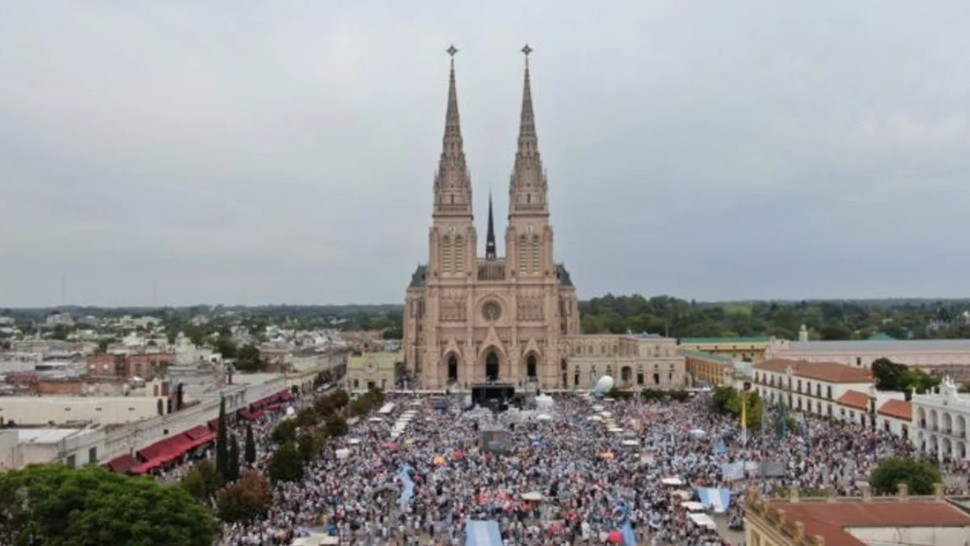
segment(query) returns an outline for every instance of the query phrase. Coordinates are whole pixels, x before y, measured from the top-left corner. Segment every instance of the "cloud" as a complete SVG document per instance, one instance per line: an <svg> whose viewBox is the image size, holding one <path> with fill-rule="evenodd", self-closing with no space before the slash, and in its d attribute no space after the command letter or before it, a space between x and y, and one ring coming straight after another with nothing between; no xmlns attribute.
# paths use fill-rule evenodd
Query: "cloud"
<svg viewBox="0 0 970 546"><path fill-rule="evenodd" d="M5 3L0 14L0 305L58 304L60 275L66 276L70 303L148 304L154 282L160 303L399 302L414 265L426 259L432 182L443 131L448 44L456 43L459 102L481 233L489 190L502 219L514 149L521 88L521 43L534 46L532 77L541 152L549 175L557 258L565 261L584 298L608 291L676 294L697 299L763 297L966 296L962 272L970 263L960 244L968 228L968 63L964 28L970 9L965 3L819 2L798 6L771 2L533 3L351 3L169 2L164 3L54 2Z"/></svg>

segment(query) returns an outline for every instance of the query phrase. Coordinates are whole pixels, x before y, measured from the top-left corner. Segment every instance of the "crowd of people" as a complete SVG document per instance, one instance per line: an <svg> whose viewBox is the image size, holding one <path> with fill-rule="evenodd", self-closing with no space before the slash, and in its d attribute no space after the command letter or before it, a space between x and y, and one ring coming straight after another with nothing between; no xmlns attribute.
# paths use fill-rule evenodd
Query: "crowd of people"
<svg viewBox="0 0 970 546"><path fill-rule="evenodd" d="M481 409L467 410L458 400L447 404L428 398L388 397L395 409L386 415L360 419L345 437L333 438L322 455L310 463L302 481L277 484L271 511L256 523L226 527L220 542L223 546L281 545L312 530L338 536L346 544L437 545L463 544L463 529L468 520L496 520L505 545L603 544L629 529L639 544L703 546L726 543L722 533L691 521L684 501L697 499L694 487L711 487L732 492L723 522L739 523L744 490L751 484L769 494L788 487L855 495L874 466L887 457L915 455L909 443L886 433L799 415L795 431L780 437L771 431L741 435L736 420L713 412L703 394L685 402L610 401L566 393L555 398L552 409L495 413ZM266 414L255 424L259 458L255 466L263 467L273 447L268 436L280 414ZM741 476L724 476L725 465L773 462L778 471L768 476L761 470ZM483 429L507 430L507 444L497 453L483 446ZM397 438L391 429L405 412L415 414ZM604 407L617 428L610 430L599 416ZM668 485L664 478L679 478L683 485ZM311 401L295 400L298 407Z"/></svg>

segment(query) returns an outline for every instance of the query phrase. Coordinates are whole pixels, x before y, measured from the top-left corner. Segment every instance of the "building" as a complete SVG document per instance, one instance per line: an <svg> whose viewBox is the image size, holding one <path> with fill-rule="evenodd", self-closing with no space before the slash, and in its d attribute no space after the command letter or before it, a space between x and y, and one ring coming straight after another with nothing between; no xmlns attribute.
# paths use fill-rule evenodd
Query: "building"
<svg viewBox="0 0 970 546"><path fill-rule="evenodd" d="M872 374L868 370L833 362L812 362L772 359L753 365L753 387L767 403L783 403L792 409L830 417L845 417L841 410L846 409L847 405L858 401L858 396L852 394L846 395L851 391L867 396L872 389L873 381ZM865 414L861 417L861 424L865 425L870 417Z"/></svg>
<svg viewBox="0 0 970 546"><path fill-rule="evenodd" d="M753 336L751 337L707 337L681 338L678 343L683 350L701 351L729 357L733 359L754 362L764 361L766 350L774 338L767 336Z"/></svg>
<svg viewBox="0 0 970 546"><path fill-rule="evenodd" d="M749 491L745 500L745 543L749 546L878 546L888 544L898 544L928 546L956 546L970 543L970 514L954 501L944 498L942 484L937 484L934 496L909 497L905 485L901 484L898 496L873 497L866 492L862 497L799 498L797 492L787 499L763 499L755 491Z"/></svg>
<svg viewBox="0 0 970 546"><path fill-rule="evenodd" d="M102 353L91 355L87 358L87 374L91 377L129 379L133 377L147 378L164 374L168 367L176 362L176 352L139 352L137 353Z"/></svg>
<svg viewBox="0 0 970 546"><path fill-rule="evenodd" d="M732 386L734 377L734 362L732 357L698 350L693 350L681 348L678 352L685 357L686 372L694 382L711 386Z"/></svg>
<svg viewBox="0 0 970 546"><path fill-rule="evenodd" d="M970 394L959 393L957 387L949 377L940 386L937 393L927 394L914 394L911 399L912 413L914 418L912 439L916 447L925 453L934 454L939 458L968 459L967 447L970 442L970 430L967 425L970 420Z"/></svg>
<svg viewBox="0 0 970 546"><path fill-rule="evenodd" d="M909 439L909 432L912 426L912 404L908 401L900 399L891 399L885 401L877 410L876 422L877 428L884 430L905 439Z"/></svg>
<svg viewBox="0 0 970 546"><path fill-rule="evenodd" d="M403 352L376 352L360 353L350 356L347 363L347 372L342 382L346 389L356 391L378 388L385 390L395 387L399 366L403 361Z"/></svg>
<svg viewBox="0 0 970 546"><path fill-rule="evenodd" d="M886 358L894 362L941 375L949 375L959 382L970 382L970 339L893 340L881 339L846 341L807 341L807 335L801 335L799 341L773 340L766 351L767 358L780 358L792 360L835 362L857 367L871 368L872 362L881 358Z"/></svg>
<svg viewBox="0 0 970 546"><path fill-rule="evenodd" d="M548 183L540 157L531 90L528 56L532 49L525 47L526 60L517 149L509 186L508 223L505 230L505 256L498 256L491 200L490 198L483 258L478 253L478 239L474 220L471 179L464 154L457 99L453 46L442 151L434 183L434 198L427 263L416 268L406 292L403 347L406 372L424 389L465 388L474 383L495 381L548 389L587 387L595 383L594 375L610 371L621 374L618 383L669 386L684 386L684 363L672 340L631 336L581 336L576 290L567 269L554 258L554 233L550 219Z"/></svg>

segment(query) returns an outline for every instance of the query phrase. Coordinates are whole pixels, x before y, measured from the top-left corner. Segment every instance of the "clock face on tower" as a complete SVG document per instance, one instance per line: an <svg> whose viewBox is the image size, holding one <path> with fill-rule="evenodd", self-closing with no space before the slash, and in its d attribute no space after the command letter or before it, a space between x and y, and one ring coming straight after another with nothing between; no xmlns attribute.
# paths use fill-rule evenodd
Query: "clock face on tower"
<svg viewBox="0 0 970 546"><path fill-rule="evenodd" d="M493 321L498 319L501 315L501 306L497 302L493 301L489 301L483 305L482 312L483 316L486 320Z"/></svg>

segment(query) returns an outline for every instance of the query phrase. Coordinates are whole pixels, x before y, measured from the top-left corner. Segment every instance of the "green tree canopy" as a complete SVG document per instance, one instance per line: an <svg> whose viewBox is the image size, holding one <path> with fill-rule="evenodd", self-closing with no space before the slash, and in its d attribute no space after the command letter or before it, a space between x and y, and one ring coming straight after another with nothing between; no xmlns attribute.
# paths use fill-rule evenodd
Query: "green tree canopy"
<svg viewBox="0 0 970 546"><path fill-rule="evenodd" d="M220 519L230 523L240 521L250 521L261 515L265 514L269 508L272 500L272 492L270 484L264 476L255 470L247 470L238 481L220 490L217 499L217 512Z"/></svg>
<svg viewBox="0 0 970 546"><path fill-rule="evenodd" d="M193 498L208 503L216 493L223 483L223 479L213 463L208 460L203 460L192 467L182 479L180 483Z"/></svg>
<svg viewBox="0 0 970 546"><path fill-rule="evenodd" d="M119 474L94 466L77 469L53 465L37 465L0 474L0 543L16 546L102 546L108 544L120 546L152 546L162 544L175 544L187 546L210 546L219 528L207 509L195 500L181 487L162 485L150 479Z"/></svg>
<svg viewBox="0 0 970 546"><path fill-rule="evenodd" d="M909 458L893 458L884 461L874 469L870 478L870 483L874 492L882 494L895 494L899 483L907 483L910 494L919 495L926 495L934 493L934 484L941 482L941 474L938 468L932 464Z"/></svg>
<svg viewBox="0 0 970 546"><path fill-rule="evenodd" d="M268 472L270 479L275 482L282 481L295 481L300 479L303 475L303 460L295 444L291 442L288 442L279 447L270 458L268 466Z"/></svg>

